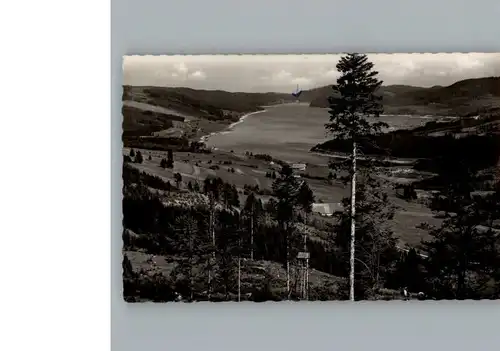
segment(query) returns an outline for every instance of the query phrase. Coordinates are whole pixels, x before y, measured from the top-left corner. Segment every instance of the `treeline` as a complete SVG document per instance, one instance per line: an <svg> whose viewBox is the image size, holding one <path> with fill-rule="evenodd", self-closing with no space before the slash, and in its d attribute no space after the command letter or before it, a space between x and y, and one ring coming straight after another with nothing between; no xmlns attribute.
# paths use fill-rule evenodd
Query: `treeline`
<svg viewBox="0 0 500 351"><path fill-rule="evenodd" d="M133 136L122 136L123 146L129 148L148 149L146 150L163 151L174 150L180 152L187 152L210 153L211 151L205 148L203 143L195 141L191 141L185 137L161 137L153 136L155 137Z"/></svg>
<svg viewBox="0 0 500 351"><path fill-rule="evenodd" d="M452 135L436 136L416 135L410 130L401 130L374 136L366 137L359 141L359 148L367 155L389 156L399 158L418 158L431 160L423 162L416 167L421 170L434 171L435 163L439 163L441 159L460 153L465 161L472 164L473 167L479 167L484 168L494 166L500 156L500 139L498 135L478 136L474 135L456 138ZM312 151L335 151L344 153L348 153L353 141L349 140L333 139L312 148Z"/></svg>

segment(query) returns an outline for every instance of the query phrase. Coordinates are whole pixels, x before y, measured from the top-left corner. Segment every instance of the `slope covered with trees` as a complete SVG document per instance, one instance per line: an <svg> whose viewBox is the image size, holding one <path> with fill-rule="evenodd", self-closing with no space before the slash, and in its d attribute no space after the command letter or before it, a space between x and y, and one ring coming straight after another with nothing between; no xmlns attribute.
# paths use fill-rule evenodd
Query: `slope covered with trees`
<svg viewBox="0 0 500 351"><path fill-rule="evenodd" d="M377 94L383 97L384 105L384 113L389 114L401 114L455 116L500 115L500 76L463 80L446 87L438 86L427 88L400 85L384 86L380 87ZM321 107L325 108L329 106L328 99L332 90L327 86L304 92L301 98L309 102L312 107Z"/></svg>
<svg viewBox="0 0 500 351"><path fill-rule="evenodd" d="M278 103L282 101L292 101L293 97L289 94L275 93L254 93L230 92L219 90L198 90L189 88L157 87L123 86L123 95L122 100L128 100L141 102L159 106L166 108L171 109L196 117L205 118L211 120L227 120L236 121L242 113L246 113L260 110L263 106Z"/></svg>

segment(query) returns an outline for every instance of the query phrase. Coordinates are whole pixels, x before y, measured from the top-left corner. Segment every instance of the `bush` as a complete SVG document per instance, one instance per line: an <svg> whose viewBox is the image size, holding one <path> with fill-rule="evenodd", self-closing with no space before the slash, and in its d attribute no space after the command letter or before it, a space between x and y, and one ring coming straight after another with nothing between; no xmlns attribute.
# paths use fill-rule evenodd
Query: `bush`
<svg viewBox="0 0 500 351"><path fill-rule="evenodd" d="M263 160L269 162L273 161L273 159L270 155L264 154L256 154L253 156L257 159Z"/></svg>
<svg viewBox="0 0 500 351"><path fill-rule="evenodd" d="M135 162L141 164L143 161L143 157L140 151L137 151L135 158Z"/></svg>
<svg viewBox="0 0 500 351"><path fill-rule="evenodd" d="M171 282L165 276L160 273L157 273L151 276L146 273L141 272L138 278L127 278L123 279L123 295L126 302L135 302L142 299L149 300L156 302L164 302L175 301L176 297L175 291L173 290Z"/></svg>

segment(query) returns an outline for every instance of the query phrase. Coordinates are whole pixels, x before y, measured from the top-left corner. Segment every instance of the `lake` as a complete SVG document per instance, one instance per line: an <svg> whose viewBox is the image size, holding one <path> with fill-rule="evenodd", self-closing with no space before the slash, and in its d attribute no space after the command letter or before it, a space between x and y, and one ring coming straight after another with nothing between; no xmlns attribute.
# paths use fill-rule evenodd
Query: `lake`
<svg viewBox="0 0 500 351"><path fill-rule="evenodd" d="M327 157L310 153L309 150L315 145L328 139L324 125L329 122L329 114L327 109L309 107L308 104L296 103L267 107L264 112L251 114L225 131L218 133L206 138L207 146L229 151L233 150L237 153L251 152L255 154L268 154L272 156L289 162L323 164L327 164ZM437 118L433 117L384 115L378 119L387 123L393 129L413 128Z"/></svg>

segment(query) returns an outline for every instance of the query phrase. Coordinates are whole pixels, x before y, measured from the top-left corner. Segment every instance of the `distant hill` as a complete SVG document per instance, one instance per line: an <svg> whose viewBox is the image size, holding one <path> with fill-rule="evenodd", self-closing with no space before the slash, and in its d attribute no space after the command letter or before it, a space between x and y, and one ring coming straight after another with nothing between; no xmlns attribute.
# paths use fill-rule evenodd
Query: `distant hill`
<svg viewBox="0 0 500 351"><path fill-rule="evenodd" d="M332 93L332 88L329 84L328 86L320 87L305 91L302 93L301 100L304 101L311 102L311 107L328 107L328 103L327 99ZM381 94L386 98L390 98L400 94L409 93L426 89L426 88L403 85L390 85L388 86L382 86L380 89Z"/></svg>
<svg viewBox="0 0 500 351"><path fill-rule="evenodd" d="M485 78L470 79L459 81L449 86L435 86L428 88L417 87L402 85L381 86L380 93L384 99L384 105L385 113L390 114L444 115L472 116L477 115L500 114L500 77L489 77ZM302 101L310 101L310 107L328 107L328 98L332 93L331 85L302 92Z"/></svg>
<svg viewBox="0 0 500 351"><path fill-rule="evenodd" d="M260 110L261 106L279 103L282 101L292 101L293 97L289 94L277 93L257 93L229 92L218 90L198 90L186 88L153 87L123 86L123 100L128 100L137 101L175 110L196 117L200 117L212 120L237 120L241 114Z"/></svg>
<svg viewBox="0 0 500 351"><path fill-rule="evenodd" d="M381 86L379 93L384 97L384 113L391 114L474 116L478 115L487 116L500 116L500 77L483 78L462 80L449 86L435 86L428 88L400 85ZM238 120L242 114L259 110L264 106L284 102L289 102L297 100L291 94L270 92L266 93L256 93L230 92L218 90L198 90L187 88L178 88L143 86L123 86L123 100L134 101L153 105L177 111L183 114L216 122L230 123ZM299 100L303 102L309 102L311 107L328 107L328 98L332 93L331 85L304 91ZM124 109L124 115L128 121L130 113L134 113L133 120L137 120L139 112L132 109ZM140 122L156 118L157 114L147 115L142 113ZM173 120L173 115L168 118ZM134 125L131 129L137 129Z"/></svg>

